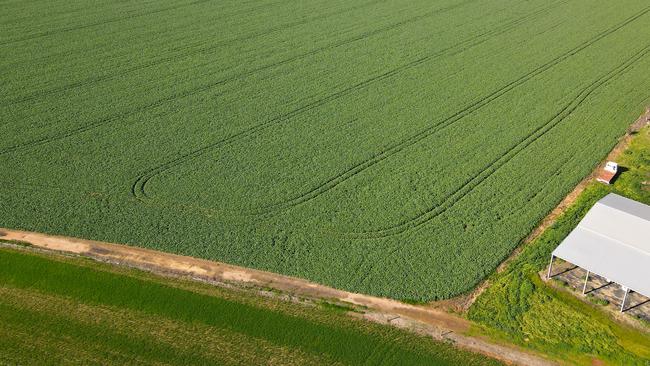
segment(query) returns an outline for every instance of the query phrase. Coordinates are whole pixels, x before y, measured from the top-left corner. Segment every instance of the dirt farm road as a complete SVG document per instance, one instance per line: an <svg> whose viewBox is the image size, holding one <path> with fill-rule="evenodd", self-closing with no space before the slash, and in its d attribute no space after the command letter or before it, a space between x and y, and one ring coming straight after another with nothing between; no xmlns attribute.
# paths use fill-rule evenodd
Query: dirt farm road
<svg viewBox="0 0 650 366"><path fill-rule="evenodd" d="M348 292L321 285L297 278L201 259L123 245L82 239L0 228L0 240L25 243L39 249L83 256L104 262L132 267L168 276L188 277L200 281L276 289L286 293L313 299L332 300L354 304L369 309L362 317L371 321L390 324L394 326L429 335L436 339L449 341L460 347L499 359L509 364L528 365L532 366L555 364L545 359L512 346L496 344L480 338L467 336L462 334L469 329L471 323L460 317L432 307L412 305L389 299Z"/></svg>

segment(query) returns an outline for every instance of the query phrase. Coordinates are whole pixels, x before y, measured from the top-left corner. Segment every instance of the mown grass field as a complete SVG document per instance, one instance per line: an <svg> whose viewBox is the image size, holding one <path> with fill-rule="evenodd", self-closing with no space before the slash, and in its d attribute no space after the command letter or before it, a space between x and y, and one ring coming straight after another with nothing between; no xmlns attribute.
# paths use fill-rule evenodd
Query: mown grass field
<svg viewBox="0 0 650 366"><path fill-rule="evenodd" d="M340 311L318 306L310 307L184 281L165 279L131 270L120 270L86 260L47 257L0 247L0 363L12 365L61 364L92 364L263 365L280 364L289 365L499 365L496 361L457 349L450 345L392 328L352 318Z"/></svg>
<svg viewBox="0 0 650 366"><path fill-rule="evenodd" d="M535 225L603 157L650 98L650 7L646 0L598 1L497 0L211 1L174 0L102 2L88 0L4 1L0 19L0 67L2 78L0 104L0 226L126 243L293 275L351 291L421 301L450 297L467 291L491 272Z"/></svg>
<svg viewBox="0 0 650 366"><path fill-rule="evenodd" d="M646 366L650 357L650 326L646 324L645 332L614 322L610 315L599 309L601 305L584 303L572 294L558 291L541 281L538 273L547 267L550 254L575 227L595 202L612 191L650 205L650 127L646 127L635 136L627 150L617 160L625 170L610 187L594 181L584 190L573 205L549 228L538 238L525 247L521 254L501 273L494 275L488 288L477 300L468 313L469 318L484 326L481 332L490 334L499 339L517 343L543 352L569 364L592 365L598 360L610 365L635 365Z"/></svg>

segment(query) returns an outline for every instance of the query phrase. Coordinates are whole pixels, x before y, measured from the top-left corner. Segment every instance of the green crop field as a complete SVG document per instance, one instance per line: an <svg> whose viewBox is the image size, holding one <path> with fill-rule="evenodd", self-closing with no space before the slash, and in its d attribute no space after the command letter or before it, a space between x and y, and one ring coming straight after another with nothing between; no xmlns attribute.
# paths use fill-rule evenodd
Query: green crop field
<svg viewBox="0 0 650 366"><path fill-rule="evenodd" d="M297 276L347 290L419 301L444 298L468 291L497 266L530 230L609 150L650 99L650 5L647 0L600 1L498 0L276 0L41 1L3 1L0 16L0 226L119 242L232 263Z"/></svg>

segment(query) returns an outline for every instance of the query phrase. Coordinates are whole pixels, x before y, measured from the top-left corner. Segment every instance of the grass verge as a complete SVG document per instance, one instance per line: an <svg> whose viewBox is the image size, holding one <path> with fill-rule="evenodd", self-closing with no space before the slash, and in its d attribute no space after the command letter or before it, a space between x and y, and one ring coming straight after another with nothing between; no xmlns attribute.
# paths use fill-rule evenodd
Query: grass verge
<svg viewBox="0 0 650 366"><path fill-rule="evenodd" d="M635 135L628 148L618 160L625 169L612 186L606 186L595 182L589 185L572 205L539 237L524 248L521 254L510 263L504 271L493 276L491 285L477 300L470 309L468 315L470 319L481 324L481 330L496 339L505 339L544 352L568 363L591 364L595 359L610 364L647 365L650 358L650 334L637 331L614 321L595 304L584 303L570 294L556 290L542 283L537 273L547 266L551 251L565 238L597 200L612 192L646 203L650 203L650 127L646 127Z"/></svg>

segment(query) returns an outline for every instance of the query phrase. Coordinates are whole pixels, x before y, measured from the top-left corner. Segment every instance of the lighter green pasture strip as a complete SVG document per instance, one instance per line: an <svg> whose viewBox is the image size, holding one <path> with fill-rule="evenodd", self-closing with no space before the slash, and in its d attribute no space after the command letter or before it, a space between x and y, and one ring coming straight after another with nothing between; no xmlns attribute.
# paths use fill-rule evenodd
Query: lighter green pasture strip
<svg viewBox="0 0 650 366"><path fill-rule="evenodd" d="M220 335L213 347L227 347L229 343L242 352L241 363L254 364L266 357L271 361L274 355L288 357L282 363L297 362L303 357L308 363L364 365L389 365L404 362L414 365L453 365L459 362L470 365L497 364L491 360L397 330L353 319L342 313L336 313L318 308L311 309L317 316L307 317L271 308L275 300L257 298L255 305L215 296L173 287L173 283L147 280L137 273L129 275L117 274L105 269L96 269L67 262L54 261L43 257L2 249L0 253L0 291L4 295L0 301L2 323L14 329L30 329L43 336L34 338L39 341L52 337L68 344L88 345L87 352L99 358L118 363L133 356L152 362L179 364L200 364L232 360L233 350L217 354L205 352L211 338ZM176 341L185 331L200 344L193 347L188 339ZM65 308L59 310L49 302L38 304L50 297ZM72 315L66 307L79 306L79 316ZM0 346L16 352L15 346L0 341ZM328 316L329 322L316 321L318 316ZM209 333L202 341L200 331ZM150 326L158 319L160 324L154 328ZM179 327L177 336L169 333ZM269 347L266 355L260 352ZM32 350L39 355L38 347ZM111 322L113 315L119 318Z"/></svg>
<svg viewBox="0 0 650 366"><path fill-rule="evenodd" d="M268 11L261 11L259 5L237 10L238 14L210 11L209 4L186 11L180 15L171 13L163 17L154 17L140 21L134 21L120 27L110 27L89 41L86 33L82 32L74 37L41 42L21 49L34 51L25 55L15 54L8 60L15 60L11 69L13 77L19 80L43 74L48 75L48 79L33 82L56 84L62 82L68 84L71 77L80 81L80 76L90 77L90 81L97 79L96 73L99 65L104 72L116 67L128 69L149 59L155 62L167 62L194 56L214 56L215 51L222 51L226 46L271 34L280 30L290 29L326 17L331 17L357 9L362 9L379 2L375 0L365 3L340 8L341 4L327 2L323 4L317 3L310 7L306 6L292 12L294 17L284 20L283 15L296 4L290 1L281 3L282 7L275 7ZM34 97L22 97L10 99L11 103L31 101ZM95 52L87 56L89 46L98 47L103 52ZM213 37L197 38L195 34L219 34L218 38ZM135 60L132 53L137 51L140 56ZM54 89L50 92L65 91L67 88ZM279 25L277 19L283 20ZM268 21L275 18L273 22Z"/></svg>

